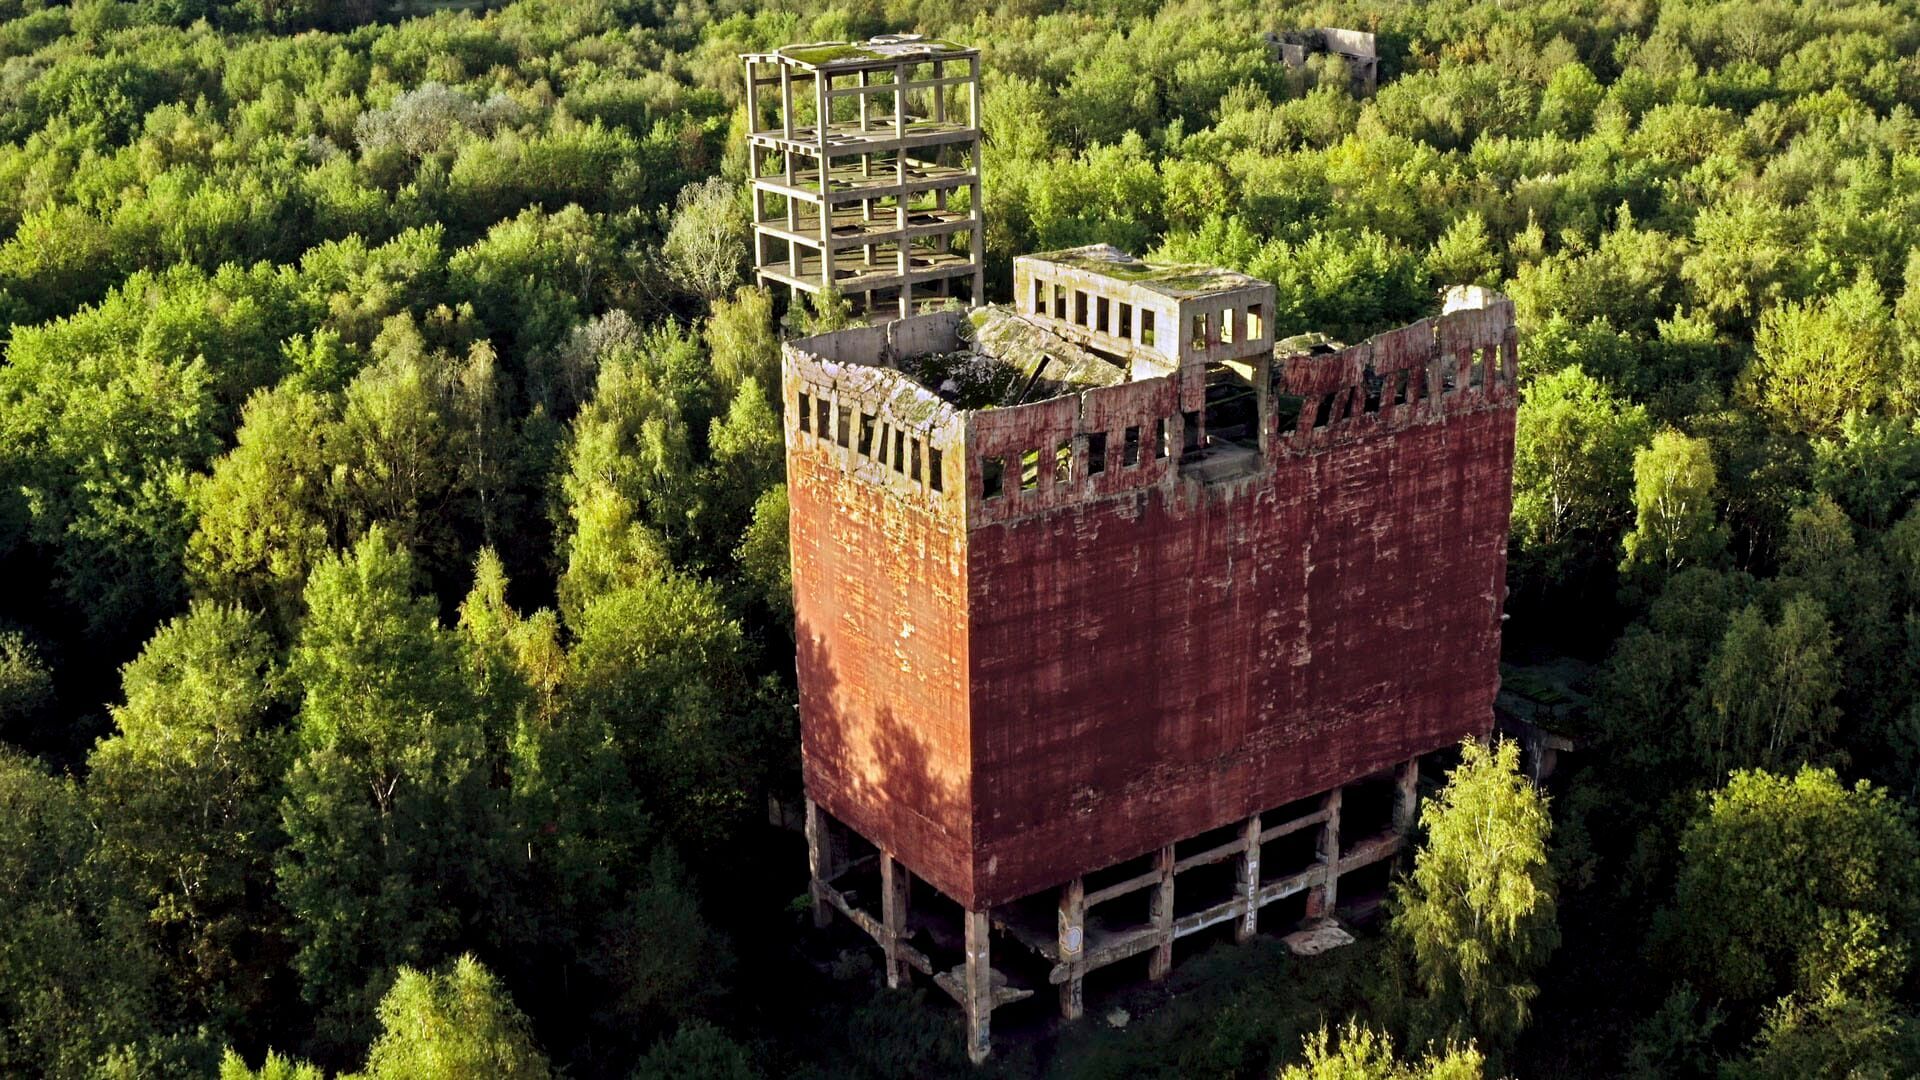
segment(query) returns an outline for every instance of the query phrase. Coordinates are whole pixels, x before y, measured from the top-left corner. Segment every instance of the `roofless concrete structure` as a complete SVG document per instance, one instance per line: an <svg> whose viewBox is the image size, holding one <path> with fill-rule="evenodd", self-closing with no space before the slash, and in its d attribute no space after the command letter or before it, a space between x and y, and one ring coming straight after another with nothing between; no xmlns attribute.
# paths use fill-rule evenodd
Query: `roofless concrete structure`
<svg viewBox="0 0 1920 1080"><path fill-rule="evenodd" d="M922 974L963 1004L973 1058L987 1056L991 1016L1053 988L1062 1017L1080 1016L1087 975L1123 963L1164 977L1182 940L1312 924L1379 893L1414 815L1421 758L1492 728L1510 503L1516 351L1512 303L1493 295L1347 348L1275 348L1272 285L1230 270L1149 264L1103 245L1017 259L1013 305L940 312L788 342L783 367L803 759L815 920L839 911L879 941L892 986Z"/></svg>
<svg viewBox="0 0 1920 1080"><path fill-rule="evenodd" d="M907 316L921 303L959 296L977 303L983 298L979 54L971 48L912 35L890 35L859 43L833 42L787 46L770 53L745 55L757 281L785 284L796 294L837 291L870 317Z"/></svg>
<svg viewBox="0 0 1920 1080"><path fill-rule="evenodd" d="M1150 264L1105 244L1016 258L1011 305L983 306L978 53L957 44L903 35L747 55L757 275L796 292L840 291L869 312L869 325L785 343L783 373L800 716L813 915L823 928L837 910L881 945L890 986L924 976L965 1008L970 1057L985 1059L996 1010L1056 1007L1069 1021L1082 1015L1087 976L1123 964L1162 978L1182 941L1304 927L1303 951L1342 936L1330 920L1378 897L1414 818L1422 758L1493 726L1514 445L1516 342L1512 303L1479 289L1452 299L1446 313L1347 347L1276 345L1275 287L1230 269ZM916 312L963 291L973 309ZM1329 30L1315 44L1345 50L1346 38Z"/></svg>

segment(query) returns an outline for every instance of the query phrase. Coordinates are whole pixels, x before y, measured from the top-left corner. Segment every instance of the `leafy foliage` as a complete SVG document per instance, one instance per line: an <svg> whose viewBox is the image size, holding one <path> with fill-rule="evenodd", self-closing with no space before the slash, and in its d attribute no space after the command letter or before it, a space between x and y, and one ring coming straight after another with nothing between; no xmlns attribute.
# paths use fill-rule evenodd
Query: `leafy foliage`
<svg viewBox="0 0 1920 1080"><path fill-rule="evenodd" d="M1390 928L1412 959L1417 983L1430 1001L1467 1031L1497 1042L1512 1039L1526 1025L1537 988L1531 980L1558 944L1553 873L1547 861L1546 843L1552 828L1545 801L1518 772L1518 746L1508 740L1490 745L1470 740L1462 745L1462 759L1436 797L1420 813L1426 836L1407 881L1395 883Z"/></svg>
<svg viewBox="0 0 1920 1080"><path fill-rule="evenodd" d="M796 787L778 336L849 325L846 297L800 302L745 285L744 100L737 55L789 43L916 29L983 48L987 281L1005 282L1013 254L1088 242L1250 270L1277 283L1276 328L1355 340L1435 311L1441 287L1474 281L1513 295L1523 327L1506 654L1582 670L1548 714L1569 727L1547 860L1425 856L1431 880L1531 883L1553 899L1568 946L1540 967L1545 931L1471 935L1415 872L1403 889L1429 906L1429 960L1411 1009L1340 959L1243 958L1222 994L1143 1004L1130 1032L1068 1030L1047 1068L1065 1075L1271 1075L1330 1014L1371 1024L1326 1037L1311 1068L1388 1071L1387 1034L1409 1048L1457 1026L1516 1075L1906 1075L1917 1059L1901 879L1899 808L1920 802L1920 175L1911 164L1920 26L1903 7L1767 3L1344 5L1323 14L1380 35L1381 88L1356 99L1340 63L1273 64L1270 14L1232 3L665 5L649 0L0 2L0 804L0 1072L47 1075L315 1075L361 1066L404 965L409 1017L446 1036L419 1053L446 1063L482 1028L574 1075L957 1075L950 1017L908 995L812 992L802 1023L770 1004L793 928L738 880L740 864L796 865L758 829L767 795ZM1648 920L1664 904L1740 933L1762 975L1751 980ZM1765 768L1802 785L1804 764L1833 769L1839 791L1781 795L1728 769ZM498 975L467 977L473 1010L448 991L467 952ZM1834 873L1832 894L1753 886Z"/></svg>

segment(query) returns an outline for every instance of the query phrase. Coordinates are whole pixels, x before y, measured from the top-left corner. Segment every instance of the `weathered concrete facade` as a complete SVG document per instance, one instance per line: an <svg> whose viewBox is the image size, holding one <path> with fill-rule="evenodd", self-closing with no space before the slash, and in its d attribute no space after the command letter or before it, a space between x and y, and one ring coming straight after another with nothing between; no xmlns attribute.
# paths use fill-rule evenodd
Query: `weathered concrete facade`
<svg viewBox="0 0 1920 1080"><path fill-rule="evenodd" d="M1340 875L1393 855L1410 820L1418 758L1492 727L1510 502L1516 350L1511 303L1498 297L1332 352L1275 355L1271 285L1238 274L1195 267L1151 267L1099 246L1018 260L1013 317L941 313L789 343L784 368L803 747L819 912L840 907L883 943L892 980L921 969L968 1007L976 1055L985 1053L988 1013L1033 991L1008 984L987 960L995 929L1044 957L1066 1016L1078 1015L1080 978L1100 965L1148 951L1152 974L1165 973L1175 938L1224 922L1249 935L1262 906L1306 893L1308 915L1331 911ZM1026 325L1044 346L996 408L963 409L898 370L912 356L963 351L1010 325ZM966 961L952 970L909 941L907 885L921 878L966 912ZM879 848L882 910L868 913L839 889L827 838L838 824ZM1342 788L1375 775L1392 781L1392 818L1342 842ZM1198 907L1178 907L1174 879L1231 861L1236 885ZM1094 928L1086 909L1127 903L1149 896L1136 926ZM1113 370L1035 395L1049 370L1090 365ZM1029 900L1057 889L1057 927L1035 928ZM1296 866L1276 854L1295 839L1308 845Z"/></svg>

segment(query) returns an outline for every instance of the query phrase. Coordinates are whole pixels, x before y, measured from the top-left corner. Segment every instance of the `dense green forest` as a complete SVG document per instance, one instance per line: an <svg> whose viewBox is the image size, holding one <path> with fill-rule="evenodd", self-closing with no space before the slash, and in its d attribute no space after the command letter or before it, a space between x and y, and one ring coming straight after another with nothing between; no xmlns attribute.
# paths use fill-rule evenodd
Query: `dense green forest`
<svg viewBox="0 0 1920 1080"><path fill-rule="evenodd" d="M1382 928L1336 954L1300 961L1270 940L1186 959L1166 986L1118 991L1065 1031L1008 1040L987 1073L1073 1077L1895 1077L1920 1063L1920 21L1913 3L1381 0L1279 6L1243 0L836 0L834 7L743 0L526 0L508 5L320 0L0 1L0 1074L61 1077L859 1077L971 1075L948 1003L873 988L877 965L810 930L800 841L767 823L768 798L798 794L777 335L822 318L747 287L741 51L918 29L984 50L988 280L1004 290L1014 254L1091 242L1245 269L1278 285L1277 331L1358 337L1435 311L1445 285L1493 284L1516 299L1524 335L1506 649L1515 673L1569 669L1562 722L1578 744L1544 799L1516 777L1512 751L1473 747L1435 800ZM1275 65L1261 33L1323 24L1375 30L1383 53L1378 93L1356 101L1338 64ZM1124 1031L1098 1020L1112 1002L1135 1012Z"/></svg>

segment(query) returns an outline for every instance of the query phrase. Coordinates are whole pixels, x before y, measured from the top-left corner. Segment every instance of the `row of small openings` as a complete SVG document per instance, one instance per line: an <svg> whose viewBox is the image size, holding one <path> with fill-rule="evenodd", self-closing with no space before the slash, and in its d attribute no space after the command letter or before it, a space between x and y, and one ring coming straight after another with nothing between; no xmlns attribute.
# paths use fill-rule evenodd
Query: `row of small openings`
<svg viewBox="0 0 1920 1080"><path fill-rule="evenodd" d="M851 406L835 406L827 399L803 392L798 395L797 430L849 449L918 483L922 481L923 441L863 411L859 415L856 439ZM943 453L929 443L925 448L925 479L932 492L944 491Z"/></svg>
<svg viewBox="0 0 1920 1080"><path fill-rule="evenodd" d="M990 500L1003 496L1007 487L1007 460L999 456L984 456L981 460L983 498ZM1081 479L1104 474L1108 468L1108 433L1103 431L1087 434L1086 456ZM1043 462L1042 449L1024 450L1017 458L1019 492L1029 492L1038 489ZM1075 478L1074 443L1070 440L1055 445L1051 463L1055 486L1070 484ZM1142 459L1143 426L1135 425L1124 428L1120 446L1120 468L1138 467ZM1155 419L1148 443L1153 459L1163 459L1168 456L1169 446L1166 418Z"/></svg>
<svg viewBox="0 0 1920 1080"><path fill-rule="evenodd" d="M1241 311L1230 306L1219 311L1220 343L1257 342L1266 335L1264 304L1248 304L1244 310L1244 322L1240 319ZM1189 331L1190 347L1199 350L1207 348L1212 317L1204 312L1191 315Z"/></svg>
<svg viewBox="0 0 1920 1080"><path fill-rule="evenodd" d="M1101 333L1135 342L1146 349L1156 344L1156 311L1144 308L1138 310L1138 334L1136 338L1135 306L1077 289L1070 290L1063 284L1051 283L1035 278L1032 282L1031 309L1034 314L1069 322L1069 301L1071 301L1071 322Z"/></svg>
<svg viewBox="0 0 1920 1080"><path fill-rule="evenodd" d="M1377 413L1384 407L1396 407L1419 401L1424 395L1425 367L1377 373L1368 370L1360 385L1364 395L1361 406L1361 414ZM1317 429L1351 416L1352 386L1319 396L1312 426ZM1306 399L1282 393L1276 396L1276 412L1280 432L1283 437L1294 431ZM1441 394L1450 394L1458 389L1458 364L1451 356L1441 360ZM1485 385L1488 363L1477 357L1471 362L1467 383L1469 389L1480 389ZM1502 376L1496 368L1494 382L1502 382Z"/></svg>

